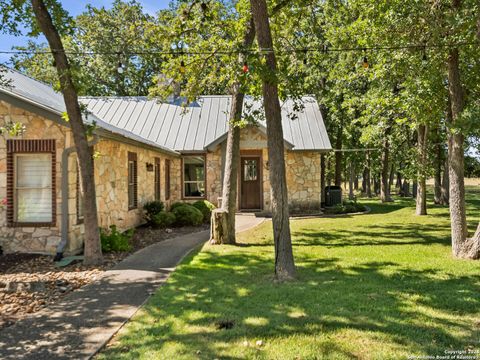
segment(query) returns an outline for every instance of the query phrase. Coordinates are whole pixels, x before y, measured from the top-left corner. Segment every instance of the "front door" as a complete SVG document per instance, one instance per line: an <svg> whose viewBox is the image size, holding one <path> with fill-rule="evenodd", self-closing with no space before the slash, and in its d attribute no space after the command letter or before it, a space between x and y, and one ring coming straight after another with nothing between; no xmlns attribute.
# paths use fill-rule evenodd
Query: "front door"
<svg viewBox="0 0 480 360"><path fill-rule="evenodd" d="M261 210L261 164L260 157L253 157L241 157L241 187L240 204L241 210Z"/></svg>

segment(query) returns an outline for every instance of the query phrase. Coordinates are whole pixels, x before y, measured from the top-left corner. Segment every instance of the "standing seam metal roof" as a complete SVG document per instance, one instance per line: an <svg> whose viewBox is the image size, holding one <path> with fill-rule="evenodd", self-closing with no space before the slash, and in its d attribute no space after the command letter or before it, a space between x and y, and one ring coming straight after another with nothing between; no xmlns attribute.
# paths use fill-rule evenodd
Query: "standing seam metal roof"
<svg viewBox="0 0 480 360"><path fill-rule="evenodd" d="M202 96L192 103L187 105L183 104L181 98L168 102L157 102L146 97L84 97L80 99L92 113L119 127L124 128L164 147L183 152L194 151L204 151L208 145L225 136L228 129L229 111L231 97L222 95L216 96ZM294 103L291 99L282 103L282 120L285 140L293 145L293 150L330 150L331 146L318 104L313 97L302 97L303 110L293 111ZM261 103L247 96L244 103L251 105L253 110L261 107ZM266 127L265 120L260 120L260 125ZM130 107L129 111L124 111L119 114L119 109L126 109ZM291 119L291 114L295 114L296 119ZM143 123L139 131L139 122Z"/></svg>
<svg viewBox="0 0 480 360"><path fill-rule="evenodd" d="M220 96L201 96L194 102L184 106L182 99L178 98L172 101L161 103L146 97L81 97L80 101L85 104L90 112L85 121L90 123L94 121L103 129L166 151L173 152L204 151L209 145L226 137L228 126L231 96L218 95ZM330 150L331 146L318 104L312 96L302 98L304 109L299 111L293 111L293 100L288 100L282 103L282 121L285 142L293 145L293 150ZM10 69L1 75L12 83L10 87L0 87L0 91L24 100L60 115L66 111L62 94L55 92L50 86ZM250 97L245 97L245 108L262 109L262 103ZM265 120L259 120L259 126L266 128ZM293 114L297 116L294 121L289 117Z"/></svg>

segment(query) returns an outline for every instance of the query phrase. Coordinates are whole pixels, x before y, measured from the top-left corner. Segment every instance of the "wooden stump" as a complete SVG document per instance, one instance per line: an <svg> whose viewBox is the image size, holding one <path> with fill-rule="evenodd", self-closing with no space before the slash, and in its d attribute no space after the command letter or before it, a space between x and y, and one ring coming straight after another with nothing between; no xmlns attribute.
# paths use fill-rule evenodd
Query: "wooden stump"
<svg viewBox="0 0 480 360"><path fill-rule="evenodd" d="M211 224L211 229L210 244L224 244L227 240L226 236L228 231L227 224L228 218L227 220L228 211L221 209L216 209L212 211Z"/></svg>

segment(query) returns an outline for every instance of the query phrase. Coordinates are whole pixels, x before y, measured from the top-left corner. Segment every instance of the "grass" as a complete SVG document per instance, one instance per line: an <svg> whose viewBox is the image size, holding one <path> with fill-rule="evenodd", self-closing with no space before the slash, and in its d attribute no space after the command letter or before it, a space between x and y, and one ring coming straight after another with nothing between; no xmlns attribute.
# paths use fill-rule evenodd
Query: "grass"
<svg viewBox="0 0 480 360"><path fill-rule="evenodd" d="M428 216L420 217L414 215L413 200L397 199L393 204L381 204L373 200L365 202L372 208L371 214L338 218L292 220L291 225L298 276L295 282L279 284L272 281L273 253L271 226L269 222L239 236L240 246L204 246L202 250L190 255L114 340L100 355L100 359L403 359L413 355L444 355L446 350L480 349L480 262L453 259L450 252L448 208L430 206ZM468 198L469 227L471 231L475 230L480 213L480 191L469 187ZM218 329L219 321L234 323L232 329ZM258 340L264 341L261 346L255 345Z"/></svg>

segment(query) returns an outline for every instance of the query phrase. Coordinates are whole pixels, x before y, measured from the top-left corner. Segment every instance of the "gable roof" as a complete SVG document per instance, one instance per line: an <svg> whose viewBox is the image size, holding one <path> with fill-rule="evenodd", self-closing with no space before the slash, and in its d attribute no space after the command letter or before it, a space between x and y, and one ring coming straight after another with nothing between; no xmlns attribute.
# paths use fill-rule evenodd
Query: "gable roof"
<svg viewBox="0 0 480 360"><path fill-rule="evenodd" d="M87 123L96 122L98 128L113 134L154 147L162 151L172 153L194 151L204 151L226 139L231 101L231 96L202 96L192 103L183 107L181 99L161 103L146 97L80 97L80 101L85 104L90 112L83 120ZM303 97L304 109L298 111L294 110L294 102L290 100L282 102L282 122L285 141L288 147L294 150L330 150L331 146L318 104L313 97ZM12 69L8 69L2 76L11 82L11 86L5 87L0 86L0 92L11 96L48 111L61 117L65 110L63 96L55 91L49 86ZM245 108L250 112L257 110L263 111L261 101L256 101L250 97L245 97ZM259 120L260 131L266 131L265 120ZM290 120L293 113L297 119Z"/></svg>
<svg viewBox="0 0 480 360"><path fill-rule="evenodd" d="M0 86L0 96L2 93L47 111L57 116L59 121L65 126L69 126L68 123L62 120L62 116L66 111L63 96L59 93L54 91L52 87L25 75L13 69L6 69L6 72L2 72L0 76L9 82L8 86ZM177 152L150 141L126 130L118 127L113 126L99 118L94 114L89 114L84 117L84 122L90 124L95 122L97 127L105 133L141 143L155 148L160 151L168 153L172 155L179 155Z"/></svg>
<svg viewBox="0 0 480 360"><path fill-rule="evenodd" d="M82 97L81 100L93 114L114 126L124 129L165 147L181 152L196 151L203 151L212 145L217 144L225 139L228 131L228 125L231 102L231 96L201 96L194 102L186 106L182 106L182 100L178 99L168 102L161 102L143 97ZM294 150L330 150L331 146L318 104L313 97L305 97L301 99L305 109L298 111L294 111L294 102L290 100L282 102L282 122L285 142ZM249 112L262 109L262 103L250 97L245 97L245 106ZM265 120L259 120L259 129L265 131L266 125ZM291 121L290 114L295 114L296 119Z"/></svg>

